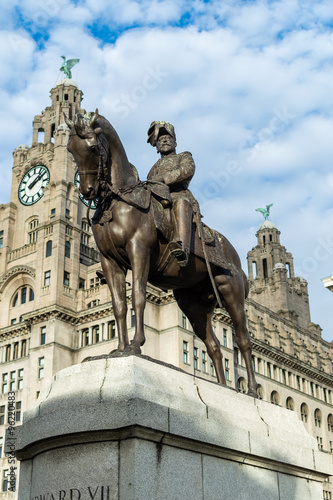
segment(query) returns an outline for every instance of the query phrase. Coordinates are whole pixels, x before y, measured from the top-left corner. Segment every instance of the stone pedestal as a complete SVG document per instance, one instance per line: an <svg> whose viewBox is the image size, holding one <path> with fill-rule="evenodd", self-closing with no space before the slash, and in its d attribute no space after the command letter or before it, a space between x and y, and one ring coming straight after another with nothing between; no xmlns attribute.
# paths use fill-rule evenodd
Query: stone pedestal
<svg viewBox="0 0 333 500"><path fill-rule="evenodd" d="M62 370L55 376L34 407L25 413L23 425L18 433L17 457L21 460L19 500L220 500L317 500L322 498L322 483L326 476L332 473L332 457L318 452L316 440L309 435L295 413L192 376L168 366L136 356L92 361Z"/></svg>

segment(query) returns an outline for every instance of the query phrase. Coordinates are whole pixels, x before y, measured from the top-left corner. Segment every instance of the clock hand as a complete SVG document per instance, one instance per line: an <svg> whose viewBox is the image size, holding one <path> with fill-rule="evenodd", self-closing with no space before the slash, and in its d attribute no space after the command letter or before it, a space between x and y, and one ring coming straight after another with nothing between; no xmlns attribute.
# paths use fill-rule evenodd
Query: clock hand
<svg viewBox="0 0 333 500"><path fill-rule="evenodd" d="M43 174L44 173L40 173L37 177L38 178L34 179L28 187L30 189L32 189L41 178L42 178Z"/></svg>

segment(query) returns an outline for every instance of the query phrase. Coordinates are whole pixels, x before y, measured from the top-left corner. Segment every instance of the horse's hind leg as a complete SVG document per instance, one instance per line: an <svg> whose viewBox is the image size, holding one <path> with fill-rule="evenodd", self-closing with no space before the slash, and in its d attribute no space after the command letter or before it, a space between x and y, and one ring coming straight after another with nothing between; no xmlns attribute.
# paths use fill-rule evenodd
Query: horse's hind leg
<svg viewBox="0 0 333 500"><path fill-rule="evenodd" d="M252 349L249 335L246 324L245 307L245 287L243 275L234 274L233 276L221 275L216 276L215 280L218 290L221 295L222 302L231 317L235 332L235 339L245 361L248 378L248 394L254 397L257 397L257 385L254 372L252 358Z"/></svg>
<svg viewBox="0 0 333 500"><path fill-rule="evenodd" d="M207 349L208 354L213 362L218 382L225 385L226 381L222 363L223 356L220 348L220 344L213 330L211 321L216 301L203 302L202 297L189 289L184 289L180 290L175 290L174 295L180 308L188 318L193 328L194 332L204 343Z"/></svg>

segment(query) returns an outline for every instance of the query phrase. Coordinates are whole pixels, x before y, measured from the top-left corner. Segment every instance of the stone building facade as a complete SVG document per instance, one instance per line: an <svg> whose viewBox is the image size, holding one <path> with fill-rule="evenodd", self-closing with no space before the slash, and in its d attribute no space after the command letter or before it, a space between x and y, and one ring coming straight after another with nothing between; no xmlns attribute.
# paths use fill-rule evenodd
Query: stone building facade
<svg viewBox="0 0 333 500"><path fill-rule="evenodd" d="M8 394L13 395L13 415L18 426L21 422L23 411L32 405L53 375L62 369L82 361L89 356L107 353L117 347L117 333L108 287L101 284L95 272L100 269L99 259L87 219L87 208L79 194L74 162L66 149L68 130L63 121L63 111L71 118L81 109L82 92L72 80L63 79L51 91L51 105L34 118L32 146L18 145L13 154L13 173L10 203L0 205L0 374L1 380L0 403L0 498L16 498L17 493L10 493L10 460L3 451L5 430L8 425ZM333 344L322 340L320 325L311 324L306 280L294 276L293 257L280 243L280 233L273 223L265 221L257 232L257 244L248 254L250 293L246 303L249 329L253 345L253 360L259 387L259 398L297 412L309 432L317 438L319 448L325 453L333 453ZM179 367L193 375L216 381L214 370L203 343L195 337L187 319L178 308L172 294L149 285L145 318L146 343L143 348L144 354ZM233 339L233 330L230 319L224 310L217 309L214 315L214 327L221 344L228 387L246 392L246 369ZM127 287L129 336L134 332L135 316L131 306L131 285ZM328 482L324 487L324 498L333 498L331 487Z"/></svg>

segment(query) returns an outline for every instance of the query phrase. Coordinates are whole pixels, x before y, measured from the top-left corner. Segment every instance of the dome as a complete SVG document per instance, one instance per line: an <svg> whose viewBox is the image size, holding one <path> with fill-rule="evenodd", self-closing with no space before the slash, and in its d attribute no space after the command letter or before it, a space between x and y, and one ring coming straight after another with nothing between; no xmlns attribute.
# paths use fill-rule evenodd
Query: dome
<svg viewBox="0 0 333 500"><path fill-rule="evenodd" d="M277 228L274 223L268 220L266 220L260 225L259 230L264 229L277 229Z"/></svg>
<svg viewBox="0 0 333 500"><path fill-rule="evenodd" d="M283 263L279 262L280 263L276 263L274 267L274 271L276 269L286 269L285 265Z"/></svg>
<svg viewBox="0 0 333 500"><path fill-rule="evenodd" d="M56 86L62 85L67 86L73 86L77 88L78 88L78 86L73 80L68 78L65 78L57 82Z"/></svg>
<svg viewBox="0 0 333 500"><path fill-rule="evenodd" d="M23 144L19 145L16 149L15 147L15 151L18 151L16 150L21 151L27 150L30 148L27 145Z"/></svg>

